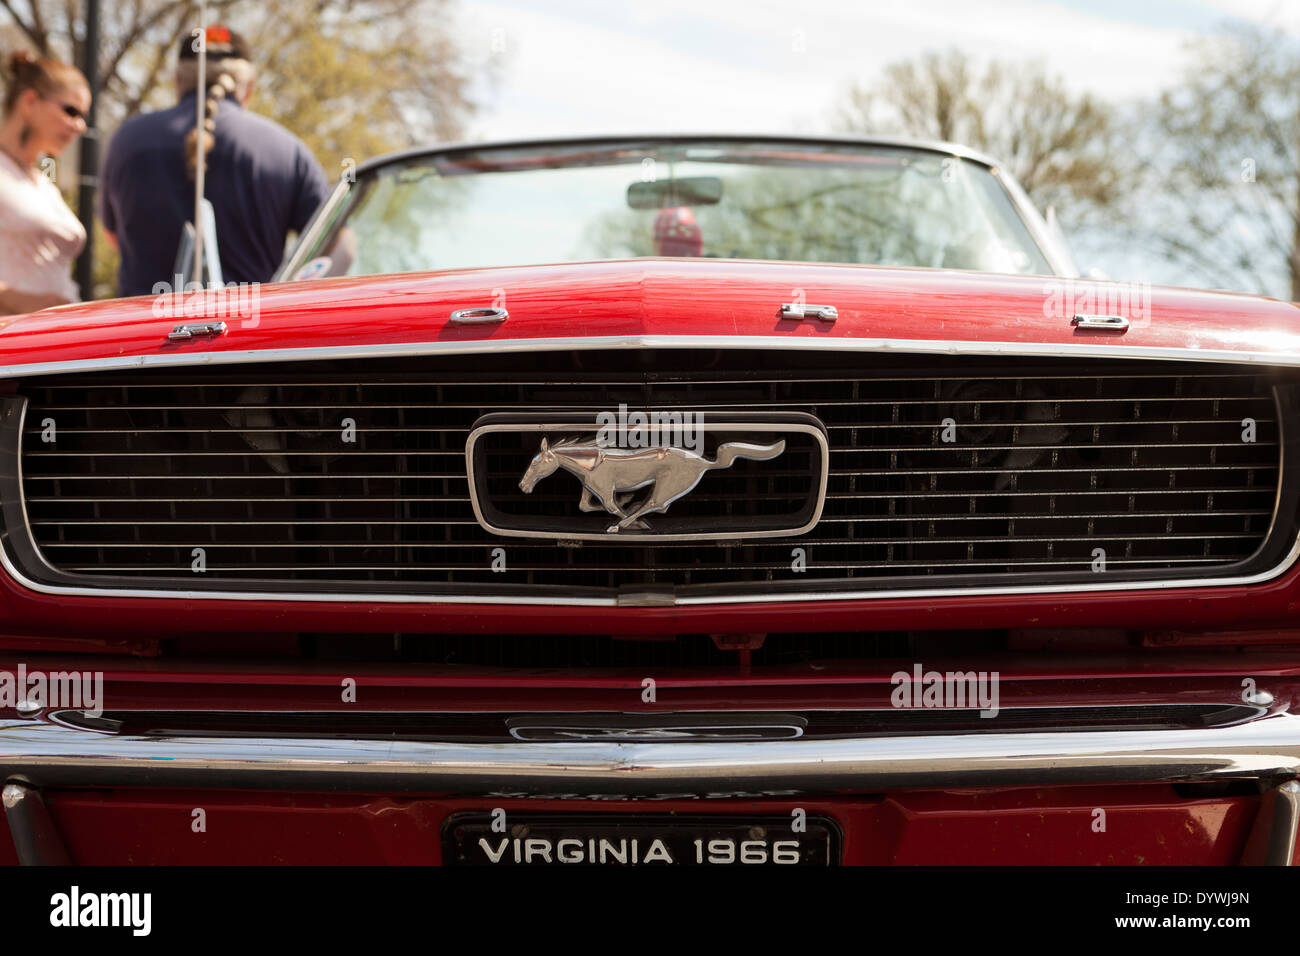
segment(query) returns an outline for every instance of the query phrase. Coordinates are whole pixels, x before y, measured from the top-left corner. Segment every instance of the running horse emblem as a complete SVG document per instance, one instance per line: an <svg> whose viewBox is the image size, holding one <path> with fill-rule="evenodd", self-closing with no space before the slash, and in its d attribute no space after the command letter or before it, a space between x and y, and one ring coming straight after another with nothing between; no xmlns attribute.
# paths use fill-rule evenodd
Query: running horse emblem
<svg viewBox="0 0 1300 956"><path fill-rule="evenodd" d="M766 460L776 458L785 450L784 440L767 446L734 441L721 444L713 461L687 449L675 446L634 449L602 447L594 440L563 439L552 445L543 437L538 453L533 458L519 483L520 490L529 495L540 480L562 468L578 477L584 487L578 507L585 512L606 511L620 519L605 530L613 535L627 529L643 530L648 527L641 517L654 512L664 513L671 504L694 489L708 470L729 468L737 459ZM650 487L648 495L636 505L632 504L636 491Z"/></svg>

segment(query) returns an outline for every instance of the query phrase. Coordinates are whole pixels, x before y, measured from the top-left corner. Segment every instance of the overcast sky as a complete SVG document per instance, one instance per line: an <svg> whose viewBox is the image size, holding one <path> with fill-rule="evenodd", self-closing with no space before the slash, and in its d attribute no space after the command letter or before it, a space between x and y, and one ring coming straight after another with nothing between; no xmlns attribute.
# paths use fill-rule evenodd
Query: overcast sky
<svg viewBox="0 0 1300 956"><path fill-rule="evenodd" d="M974 55L1016 59L1040 59L1072 86L1116 100L1150 94L1179 74L1186 41L1235 15L1300 29L1300 0L905 0L632 0L462 0L462 26L470 49L497 62L497 86L480 92L484 108L473 127L474 139L601 132L709 131L815 132L828 130L832 105L850 83L872 80L884 64L929 50L956 47Z"/></svg>
<svg viewBox="0 0 1300 956"><path fill-rule="evenodd" d="M849 85L874 81L885 64L953 46L976 57L1041 61L1070 87L1119 102L1149 96L1177 80L1185 66L1188 42L1236 17L1282 27L1300 36L1300 0L790 0L462 0L460 29L470 56L495 64L495 83L478 90L482 107L470 129L471 140L598 133L703 131L820 133L832 131L833 108ZM1158 283L1198 284L1190 274L1143 249L1096 236L1072 235L1080 268L1100 267L1110 278L1137 278Z"/></svg>

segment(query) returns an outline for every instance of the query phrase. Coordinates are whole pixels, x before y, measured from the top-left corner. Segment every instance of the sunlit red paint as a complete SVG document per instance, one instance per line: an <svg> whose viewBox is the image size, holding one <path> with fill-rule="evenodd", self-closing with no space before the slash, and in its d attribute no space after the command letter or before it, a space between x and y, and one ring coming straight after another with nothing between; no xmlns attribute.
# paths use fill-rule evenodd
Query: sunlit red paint
<svg viewBox="0 0 1300 956"><path fill-rule="evenodd" d="M114 706L144 708L325 709L338 706L339 669L268 656L178 655L169 641L181 635L271 648L298 632L351 634L426 633L692 635L826 631L1111 628L1133 635L1132 646L1086 653L1017 646L997 661L985 656L963 662L1004 671L1007 700L1026 705L1234 699L1243 673L1272 680L1273 710L1292 708L1300 687L1300 638L1295 637L1300 568L1248 587L1204 587L1025 595L951 596L660 608L607 608L114 598L39 594L0 575L0 664L103 670ZM330 280L260 288L255 319L231 317L227 335L169 344L165 335L186 316L158 315L150 298L90 303L0 320L0 363L18 376L30 364L252 351L625 336L769 336L825 342L893 340L1219 351L1242 357L1300 353L1296 305L1244 296L1163 288L1151 290L1150 308L1122 338L1078 333L1057 306L1061 297L1105 296L1105 285L1083 280L993 276L946 271L804 264L656 259ZM47 792L52 815L79 863L439 863L439 826L448 812L504 806L512 812L583 808L601 812L788 812L788 799L643 802L289 793L137 791L121 790ZM1239 858L1258 800L1251 795L1197 796L1163 785L847 795L797 802L809 812L833 816L846 834L846 863L1227 864ZM349 664L348 673L365 676L373 709L460 707L467 709L637 709L627 701L641 674L457 673L425 665ZM811 672L703 672L663 680L688 707L871 706L884 701L891 661ZM450 327L450 311L503 302L511 317L501 326ZM780 303L797 298L836 305L837 322L781 320ZM201 802L214 822L207 834L189 832L189 809ZM1109 808L1104 834L1092 827L1097 806ZM0 862L14 862L7 834L0 834Z"/></svg>

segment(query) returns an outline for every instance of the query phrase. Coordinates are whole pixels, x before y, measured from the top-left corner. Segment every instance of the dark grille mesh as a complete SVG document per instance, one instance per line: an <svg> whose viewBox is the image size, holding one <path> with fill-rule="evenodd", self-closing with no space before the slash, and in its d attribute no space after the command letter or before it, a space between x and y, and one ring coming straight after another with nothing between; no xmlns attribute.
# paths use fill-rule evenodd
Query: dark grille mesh
<svg viewBox="0 0 1300 956"><path fill-rule="evenodd" d="M23 487L32 535L54 569L96 578L181 579L166 586L227 587L233 582L329 582L355 589L454 585L604 588L846 580L870 582L1062 572L1093 581L1094 549L1104 548L1108 575L1155 570L1176 574L1229 565L1254 555L1268 534L1278 492L1280 451L1273 372L1246 367L1097 361L942 359L901 356L668 351L316 363L118 373L31 381L20 388L30 400L22 446ZM500 538L480 529L468 501L464 443L476 419L492 412L611 411L623 403L634 409L693 410L715 419L731 412L805 412L825 423L831 446L827 500L819 526L800 537L682 544ZM719 509L740 516L770 512L784 473L741 465L711 476L678 510ZM526 498L513 487L531 451L522 445L493 459L491 480L512 509L576 502L581 487L570 475L555 475ZM192 573L193 548L204 548L207 571ZM792 571L793 547L805 549L807 571ZM491 570L496 547L505 548L505 572ZM1243 441L1243 419L1255 420L1255 442ZM42 441L52 420L58 440ZM350 420L356 441L342 440Z"/></svg>

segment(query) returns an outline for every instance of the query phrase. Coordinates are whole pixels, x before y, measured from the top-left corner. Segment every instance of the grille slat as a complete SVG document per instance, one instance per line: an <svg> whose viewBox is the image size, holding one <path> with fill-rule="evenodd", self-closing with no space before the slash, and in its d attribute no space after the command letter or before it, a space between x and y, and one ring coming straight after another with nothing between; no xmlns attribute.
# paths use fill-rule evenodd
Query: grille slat
<svg viewBox="0 0 1300 956"><path fill-rule="evenodd" d="M172 434L181 435L238 434L259 433L307 434L320 431L320 427L312 428L271 427L257 428L194 428L86 429L66 428L60 429L60 434L96 434L118 436L142 436ZM1046 428L1064 426L1075 427L1101 425L1112 427L1202 424L1223 424L1224 418L1210 419L1182 419L1127 421L1073 421L1029 422L1010 424L982 423L981 427L988 429L1001 428L1013 429ZM423 427L394 428L390 427L367 427L359 431L378 433L461 433L462 429ZM827 430L878 429L916 429L914 424L871 422L829 425ZM25 435L39 435L42 429L29 427L24 431ZM1264 419L1262 423L1273 424L1272 419Z"/></svg>
<svg viewBox="0 0 1300 956"><path fill-rule="evenodd" d="M360 572L385 571L395 572L414 571L459 572L464 570L464 565L427 565L411 564L391 565L371 564L351 566L331 564L329 568L304 568L299 565L260 565L254 569L239 568L239 573L253 579L258 575L291 573L302 576L302 580L329 580L330 573L342 571ZM1065 569L1077 568L1078 561L1003 561L969 562L970 566L984 569L1010 567L1025 571L1050 568ZM927 562L888 561L871 564L827 563L817 569L847 571L873 570L880 571L900 568L929 570L932 565ZM1108 564L1137 569L1155 566L1204 564L1203 560L1192 558L1143 560L1111 559ZM85 573L134 572L144 573L156 570L154 565L115 565L98 563L93 565L71 566L67 569ZM655 570L683 572L699 570L693 565L657 564ZM604 567L604 571L633 574L643 570L638 564ZM573 570L571 566L562 564L532 566L533 571L561 572ZM757 570L781 570L789 566L784 564L750 565Z"/></svg>
<svg viewBox="0 0 1300 956"><path fill-rule="evenodd" d="M153 370L38 380L20 385L30 404L22 437L23 496L34 541L55 569L92 578L116 575L185 588L292 581L348 588L433 586L599 588L833 581L873 585L966 575L971 581L1055 572L1094 583L1094 548L1105 549L1108 574L1213 572L1246 561L1263 547L1275 520L1282 459L1275 371L1169 363L1027 359L1008 366L969 357L664 352L618 353L477 356L472 367L445 360L380 360L220 369ZM621 403L633 410L695 411L710 416L768 411L812 413L827 429L832 460L822 520L805 536L698 542L630 542L499 537L481 529L470 508L465 469L465 440L478 418L494 412L613 412ZM782 459L716 472L669 510L673 516L720 515L742 522L777 512L802 496L808 456L792 445ZM525 497L515 489L537 439L499 446L488 457L484 479L510 507L537 514L575 506L581 486L562 472ZM207 571L191 573L191 551L208 551ZM506 571L491 570L494 548L506 551ZM46 418L57 422L57 442L42 441ZM806 550L806 571L793 571L791 552ZM1243 419L1254 419L1255 442L1242 441ZM344 418L354 419L354 442L341 440ZM942 439L946 420L956 425L954 441Z"/></svg>
<svg viewBox="0 0 1300 956"><path fill-rule="evenodd" d="M217 527L236 526L293 525L360 526L373 527L376 522L364 521L296 519L288 520L225 521L177 519L168 521L110 520L95 519L87 522L71 520L36 520L29 522L33 526L53 526L74 527L83 525L178 526L200 525ZM1086 518L1154 518L1187 516L1187 512L1150 512L1144 513L1088 514L1083 515L1063 514L1026 514L1017 516L1017 520L1078 520ZM415 521L384 521L383 525L396 527L441 524L477 524L476 520L465 522L452 519ZM860 518L822 518L821 523L901 522L909 519L887 516ZM940 522L1001 520L996 517L981 515L931 515L924 520ZM1214 512L1215 517L1271 515L1271 510L1221 511Z"/></svg>
<svg viewBox="0 0 1300 956"><path fill-rule="evenodd" d="M1092 495L1119 496L1151 494L1166 495L1182 495L1191 494L1206 496L1254 492L1258 489L1240 488L1202 488L1198 489L1156 489L1109 491L1070 491L1071 497ZM1001 498L1006 496L1001 492L938 492L929 494L861 494L828 494L827 499L855 500L862 499L902 500L909 499L929 500L943 498L994 497ZM296 500L303 502L464 502L466 498L453 496L441 497L343 497L297 496ZM174 503L174 498L129 497L125 498L99 497L53 497L27 496L27 503ZM222 498L212 497L204 500L211 502L266 503L284 501L281 497L254 497ZM1022 491L1019 496L1053 496L1063 493L1059 491Z"/></svg>
<svg viewBox="0 0 1300 956"><path fill-rule="evenodd" d="M432 410L447 411L478 410L490 404L497 411L536 411L535 404L485 401L472 403L419 404L415 403L401 405L384 403L357 405L337 404L330 407L341 412L385 410L426 411ZM1056 405L1069 403L1106 404L1151 401L1151 396L1132 396L1055 398L1049 399L1018 398L992 399L966 404L1031 406L1038 404ZM749 408L787 408L789 403L781 401L744 403L724 403L690 402L692 409L710 411L737 411ZM283 404L277 405L224 403L223 407L240 411L318 411L319 407L313 404ZM1162 396L1158 400L1162 402L1201 402L1250 401L1240 396ZM141 405L132 406L136 411L205 411L211 406L193 405ZM930 406L944 404L943 399L898 400L892 403L901 406ZM823 407L857 407L861 403L854 400L821 400L817 404ZM103 411L89 406L48 406L44 411ZM585 406L575 403L556 403L551 410L580 410Z"/></svg>
<svg viewBox="0 0 1300 956"><path fill-rule="evenodd" d="M1074 445L1038 445L1034 444L980 445L980 452L1017 450L1026 451L1094 449L1100 450L1145 449L1206 448L1234 447L1221 442L1181 443L1152 443L1147 444L1123 443L1112 444L1094 443ZM301 457L401 457L464 456L462 451L317 451L260 451L252 450L246 453L252 457L278 455ZM114 452L79 452L82 457L105 458L176 457L229 457L229 452L222 451L150 452L129 450ZM892 446L872 446L870 452L952 453L953 449L940 447ZM29 452L27 458L51 458L66 457L66 453L50 452ZM863 450L855 448L831 449L832 454L856 454Z"/></svg>
<svg viewBox="0 0 1300 956"><path fill-rule="evenodd" d="M1135 541L1182 540L1197 541L1222 539L1253 538L1252 534L1246 532L1240 534L1126 535L1122 538L1098 536L1021 536L1016 540L1027 542L1093 542L1097 544L1110 544L1117 540ZM382 547L370 542L289 542L245 542L217 543L206 545L211 548L238 548L349 549ZM151 548L159 547L155 543L121 542L105 545L94 542L61 541L48 543L45 548L102 547L110 549ZM919 545L952 544L979 544L1005 541L1001 536L968 536L959 538L930 537L915 543ZM850 540L802 538L801 544L832 547L859 547L862 542ZM393 546L408 549L470 547L479 546L438 542L404 543Z"/></svg>

